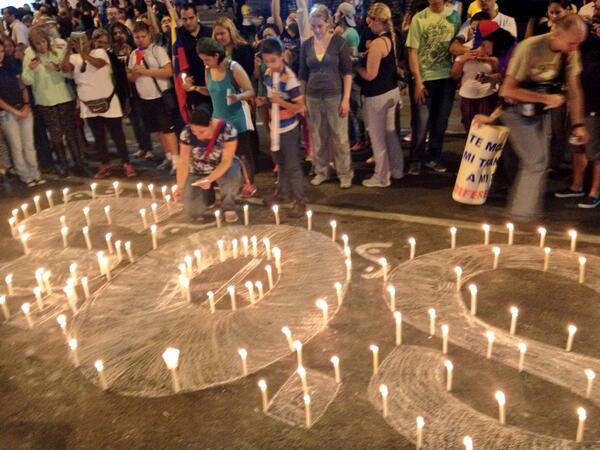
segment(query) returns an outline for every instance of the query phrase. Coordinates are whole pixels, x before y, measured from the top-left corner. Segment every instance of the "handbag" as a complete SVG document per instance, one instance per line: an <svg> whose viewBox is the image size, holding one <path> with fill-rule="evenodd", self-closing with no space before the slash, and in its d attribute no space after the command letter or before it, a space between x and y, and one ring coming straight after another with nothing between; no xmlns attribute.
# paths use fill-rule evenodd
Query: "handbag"
<svg viewBox="0 0 600 450"><path fill-rule="evenodd" d="M115 94L114 88L113 91L109 97L86 101L80 100L84 103L91 113L96 114L102 114L107 112L110 108L111 103L112 99Z"/></svg>
<svg viewBox="0 0 600 450"><path fill-rule="evenodd" d="M167 113L171 114L173 111L178 109L178 104L175 89L171 87L164 90L165 91L161 90L156 78L151 77L158 91L160 92L162 101ZM150 69L146 61L145 56L141 59L146 69ZM154 54L152 48L151 50L154 57Z"/></svg>

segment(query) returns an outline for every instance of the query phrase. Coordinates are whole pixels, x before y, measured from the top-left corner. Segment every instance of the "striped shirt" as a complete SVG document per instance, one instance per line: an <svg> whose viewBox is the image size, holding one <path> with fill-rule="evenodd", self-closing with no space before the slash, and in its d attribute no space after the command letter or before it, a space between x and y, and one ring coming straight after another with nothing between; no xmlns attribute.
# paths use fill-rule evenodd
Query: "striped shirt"
<svg viewBox="0 0 600 450"><path fill-rule="evenodd" d="M292 69L286 66L280 75L279 85L276 88L279 92L280 97L285 101L290 102L301 96L300 88L300 84ZM281 106L279 114L280 118L280 134L288 132L295 128L299 122L299 118L298 114ZM263 76L263 82L267 89L267 95L271 96L273 89L273 80L271 70L268 68Z"/></svg>

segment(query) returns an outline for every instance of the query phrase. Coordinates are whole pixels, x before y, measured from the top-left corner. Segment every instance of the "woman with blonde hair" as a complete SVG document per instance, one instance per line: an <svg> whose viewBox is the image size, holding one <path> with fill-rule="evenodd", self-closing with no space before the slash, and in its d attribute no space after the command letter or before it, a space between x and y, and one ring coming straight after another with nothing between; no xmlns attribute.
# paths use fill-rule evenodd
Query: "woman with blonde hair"
<svg viewBox="0 0 600 450"><path fill-rule="evenodd" d="M240 64L250 77L254 72L254 51L252 47L240 34L232 20L227 17L218 17L214 24L212 37L225 48L227 58Z"/></svg>
<svg viewBox="0 0 600 450"><path fill-rule="evenodd" d="M299 77L308 112L310 122L311 142L313 149L313 163L316 175L310 182L316 186L328 180L331 158L335 163L335 167L341 188L351 188L353 175L348 136L348 117L352 80L352 66L350 50L341 36L332 33L332 15L325 5L316 4L311 10L309 18L313 36L303 42L301 48Z"/></svg>

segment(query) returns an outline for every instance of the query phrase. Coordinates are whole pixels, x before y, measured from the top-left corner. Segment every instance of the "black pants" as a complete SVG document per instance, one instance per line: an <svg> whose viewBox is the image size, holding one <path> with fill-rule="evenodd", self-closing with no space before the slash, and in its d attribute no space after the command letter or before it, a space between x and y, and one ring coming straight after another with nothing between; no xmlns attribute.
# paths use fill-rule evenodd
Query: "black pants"
<svg viewBox="0 0 600 450"><path fill-rule="evenodd" d="M236 154L241 161L245 168L247 172L250 183L254 184L254 178L256 171L256 162L252 151L253 147L253 135L254 131L246 131L238 134L238 144Z"/></svg>
<svg viewBox="0 0 600 450"><path fill-rule="evenodd" d="M115 144L120 157L123 163L129 163L129 159L125 135L123 130L121 117L113 118L109 118L99 116L86 119L95 139L95 150L102 164L108 164L110 160L108 153L106 137L108 131Z"/></svg>

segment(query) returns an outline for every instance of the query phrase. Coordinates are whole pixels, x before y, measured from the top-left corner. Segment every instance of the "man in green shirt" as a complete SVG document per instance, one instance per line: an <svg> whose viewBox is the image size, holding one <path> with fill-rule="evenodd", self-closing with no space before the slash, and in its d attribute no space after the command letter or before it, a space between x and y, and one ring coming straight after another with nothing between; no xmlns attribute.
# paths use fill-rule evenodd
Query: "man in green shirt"
<svg viewBox="0 0 600 450"><path fill-rule="evenodd" d="M455 90L455 84L450 74L452 63L449 46L461 27L460 19L457 13L442 0L428 0L429 7L418 13L412 19L406 42L408 50L410 70L414 80L414 99L416 116L413 121L410 175L419 175L422 163L437 172L445 172L446 168L440 161L442 152L443 140L452 106ZM426 136L429 130L429 156L425 157Z"/></svg>

